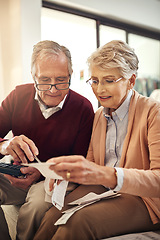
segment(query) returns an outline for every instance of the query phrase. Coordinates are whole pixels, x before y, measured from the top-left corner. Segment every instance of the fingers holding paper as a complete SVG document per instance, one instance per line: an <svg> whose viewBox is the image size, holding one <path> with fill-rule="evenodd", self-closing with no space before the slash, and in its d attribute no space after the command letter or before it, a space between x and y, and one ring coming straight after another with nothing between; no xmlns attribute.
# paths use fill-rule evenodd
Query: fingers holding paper
<svg viewBox="0 0 160 240"><path fill-rule="evenodd" d="M63 156L65 157L61 157L50 159L49 162L53 162L57 164L50 166L50 169L54 170L57 174L61 175L64 179L82 184L94 184L97 178L97 174L99 166L87 160L82 156Z"/></svg>
<svg viewBox="0 0 160 240"><path fill-rule="evenodd" d="M104 166L101 166L89 161L82 156L72 155L74 156L66 156L55 158L49 160L47 161L51 163L51 162L55 163L55 165L50 165L50 169L54 171L68 181L75 182L80 184L84 184L88 185L90 184L94 185L98 184L113 188L116 184L116 179L113 168Z"/></svg>

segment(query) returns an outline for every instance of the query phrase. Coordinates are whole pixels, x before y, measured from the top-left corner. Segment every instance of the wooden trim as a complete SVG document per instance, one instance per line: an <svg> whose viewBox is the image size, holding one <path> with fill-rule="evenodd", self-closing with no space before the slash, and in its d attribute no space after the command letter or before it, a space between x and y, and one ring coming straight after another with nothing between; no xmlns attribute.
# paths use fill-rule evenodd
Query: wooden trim
<svg viewBox="0 0 160 240"><path fill-rule="evenodd" d="M100 44L100 35L99 32L100 34L99 26L100 28L100 23L98 19L96 22L96 36L97 44L97 48L99 48Z"/></svg>

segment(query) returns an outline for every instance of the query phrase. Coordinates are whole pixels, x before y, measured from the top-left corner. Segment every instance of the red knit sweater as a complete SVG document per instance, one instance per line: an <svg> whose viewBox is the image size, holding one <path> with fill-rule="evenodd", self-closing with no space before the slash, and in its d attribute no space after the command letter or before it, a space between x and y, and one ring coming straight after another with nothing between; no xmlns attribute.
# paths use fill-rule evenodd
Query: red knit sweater
<svg viewBox="0 0 160 240"><path fill-rule="evenodd" d="M87 99L73 91L70 89L64 104L63 109L55 113L47 119L44 118L41 112L37 101L34 99L35 95L35 89L33 84L24 84L16 87L8 96L2 103L0 110L0 141L2 141L6 134L11 130L12 130L14 136L23 134L33 141L39 149L39 158L41 161L45 161L52 157L77 154L81 155L86 156L91 134L94 115L93 109L91 103Z"/></svg>

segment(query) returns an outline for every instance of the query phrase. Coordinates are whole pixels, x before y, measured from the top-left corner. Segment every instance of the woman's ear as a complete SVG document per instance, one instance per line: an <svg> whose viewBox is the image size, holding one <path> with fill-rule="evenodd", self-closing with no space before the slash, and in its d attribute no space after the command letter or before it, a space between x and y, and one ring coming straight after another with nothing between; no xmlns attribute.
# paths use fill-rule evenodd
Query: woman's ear
<svg viewBox="0 0 160 240"><path fill-rule="evenodd" d="M136 75L134 73L129 80L129 89L132 89L134 87L136 79Z"/></svg>

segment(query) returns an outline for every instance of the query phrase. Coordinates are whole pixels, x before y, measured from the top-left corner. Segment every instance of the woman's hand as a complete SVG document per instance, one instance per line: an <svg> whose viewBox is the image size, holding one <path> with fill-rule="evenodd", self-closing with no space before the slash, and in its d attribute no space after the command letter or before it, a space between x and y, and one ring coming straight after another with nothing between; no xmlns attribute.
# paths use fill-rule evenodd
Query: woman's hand
<svg viewBox="0 0 160 240"><path fill-rule="evenodd" d="M77 182L75 183L90 185L88 184L96 185L98 184L103 185L107 187L113 188L116 186L117 182L116 175L115 177L114 169L109 167L104 166L100 166L94 163L89 161L82 156L78 156L77 155L73 156L67 156L49 159L48 162L53 162L56 164L51 166L50 165L50 169L54 170L57 174L63 177L63 178L72 182ZM69 179L66 177L69 176ZM66 174L69 173L71 174Z"/></svg>
<svg viewBox="0 0 160 240"><path fill-rule="evenodd" d="M52 192L54 188L55 180L56 179L50 179L49 184L49 191Z"/></svg>

